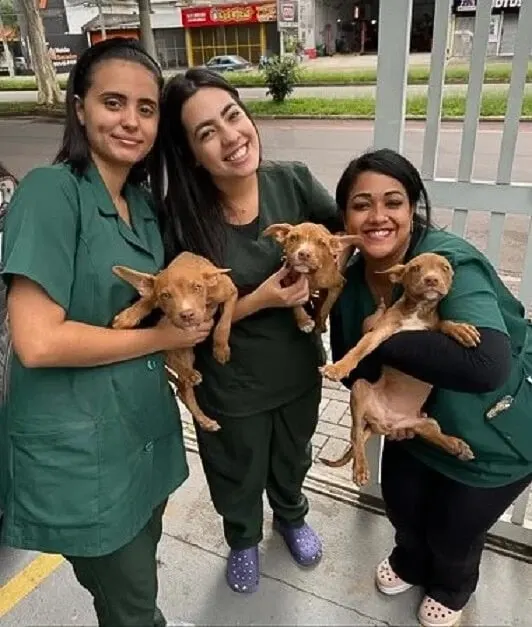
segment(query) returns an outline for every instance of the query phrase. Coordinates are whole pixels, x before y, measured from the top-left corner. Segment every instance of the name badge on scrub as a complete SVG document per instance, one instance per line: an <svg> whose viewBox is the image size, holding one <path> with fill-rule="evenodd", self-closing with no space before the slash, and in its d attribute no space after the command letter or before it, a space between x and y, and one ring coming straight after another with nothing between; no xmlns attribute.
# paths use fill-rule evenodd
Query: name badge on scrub
<svg viewBox="0 0 532 627"><path fill-rule="evenodd" d="M506 395L494 404L486 413L486 419L491 420L498 416L501 413L509 409L512 405L515 399L512 395ZM532 376L528 375L525 380L528 384L532 384Z"/></svg>

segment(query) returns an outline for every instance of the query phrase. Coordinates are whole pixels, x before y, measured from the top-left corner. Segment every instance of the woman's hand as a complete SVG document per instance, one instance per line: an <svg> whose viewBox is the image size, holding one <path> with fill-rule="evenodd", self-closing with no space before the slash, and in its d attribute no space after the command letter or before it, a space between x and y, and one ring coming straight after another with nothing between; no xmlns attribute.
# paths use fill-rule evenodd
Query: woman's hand
<svg viewBox="0 0 532 627"><path fill-rule="evenodd" d="M309 291L308 278L301 274L293 284L286 287L282 286L282 280L290 273L289 269L284 266L267 279L255 290L254 295L257 301L261 303L261 308L267 308L292 307L305 304L309 299L310 295Z"/></svg>
<svg viewBox="0 0 532 627"><path fill-rule="evenodd" d="M209 335L214 324L213 320L205 321L195 327L191 327L187 329L178 328L170 322L168 318L163 317L159 322L154 329L158 333L157 350L171 350L191 348L204 341Z"/></svg>

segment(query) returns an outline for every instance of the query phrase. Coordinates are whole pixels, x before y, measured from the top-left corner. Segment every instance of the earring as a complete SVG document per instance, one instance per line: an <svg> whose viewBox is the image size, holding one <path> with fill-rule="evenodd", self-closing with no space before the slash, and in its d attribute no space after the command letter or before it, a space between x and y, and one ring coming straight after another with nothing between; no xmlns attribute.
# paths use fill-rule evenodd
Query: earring
<svg viewBox="0 0 532 627"><path fill-rule="evenodd" d="M412 219L410 229L410 233L412 234L414 230L414 222Z"/></svg>

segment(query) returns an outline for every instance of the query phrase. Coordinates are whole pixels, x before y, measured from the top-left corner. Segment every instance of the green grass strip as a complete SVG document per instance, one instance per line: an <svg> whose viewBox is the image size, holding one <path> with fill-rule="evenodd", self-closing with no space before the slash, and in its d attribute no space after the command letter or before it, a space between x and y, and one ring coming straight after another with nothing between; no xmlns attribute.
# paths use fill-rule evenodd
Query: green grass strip
<svg viewBox="0 0 532 627"><path fill-rule="evenodd" d="M320 69L304 68L300 74L299 86L339 86L372 85L376 83L377 74L374 68L349 70L344 68L336 68ZM511 63L491 63L486 65L484 79L485 83L509 84L511 76ZM264 79L261 73L257 71L245 73L241 72L231 73L226 73L225 77L236 87L265 87ZM18 91L35 90L36 86L34 77L20 77L14 78L0 77L0 91ZM449 65L446 71L446 84L467 84L469 80L469 65ZM414 85L421 85L428 84L430 69L426 67L411 67L408 73L408 83ZM527 82L532 82L532 63L528 65ZM59 82L62 89L66 88L66 79L61 78Z"/></svg>
<svg viewBox="0 0 532 627"><path fill-rule="evenodd" d="M368 118L373 118L375 111L375 100L371 98L353 98L349 99L325 98L290 98L281 105L270 100L250 100L245 103L252 114L259 116L287 116L291 117L306 116L348 116ZM62 106L51 109L40 107L34 103L22 102L15 103L0 103L0 116L29 115L43 115L62 116L64 111ZM482 99L480 112L482 117L501 117L505 115L507 102L507 90L485 93ZM461 95L448 95L443 98L442 117L464 117L466 105L466 98ZM426 117L427 100L425 96L420 95L407 98L407 115ZM524 98L521 113L522 117L532 117L532 94L526 94Z"/></svg>

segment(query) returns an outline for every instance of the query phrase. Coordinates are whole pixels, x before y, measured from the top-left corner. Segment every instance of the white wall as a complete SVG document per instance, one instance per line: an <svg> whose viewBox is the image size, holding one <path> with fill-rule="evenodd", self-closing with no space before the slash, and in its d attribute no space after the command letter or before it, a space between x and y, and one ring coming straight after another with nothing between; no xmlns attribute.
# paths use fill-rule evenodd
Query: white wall
<svg viewBox="0 0 532 627"><path fill-rule="evenodd" d="M331 43L333 51L338 30L337 25L337 19L342 10L342 6L343 2L340 0L315 0L315 37L316 45L325 44L326 27L327 23L331 25Z"/></svg>
<svg viewBox="0 0 532 627"><path fill-rule="evenodd" d="M182 27L181 10L175 6L175 2L169 2L169 0L152 0L152 28L167 28ZM89 21L98 15L98 11L96 6L89 7L79 4L79 0L75 0L75 4L68 0L65 0L65 7L69 31L72 34L79 34L83 32L82 27ZM138 3L134 0L117 0L104 7L105 14L133 14L138 13Z"/></svg>

